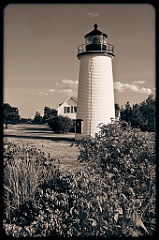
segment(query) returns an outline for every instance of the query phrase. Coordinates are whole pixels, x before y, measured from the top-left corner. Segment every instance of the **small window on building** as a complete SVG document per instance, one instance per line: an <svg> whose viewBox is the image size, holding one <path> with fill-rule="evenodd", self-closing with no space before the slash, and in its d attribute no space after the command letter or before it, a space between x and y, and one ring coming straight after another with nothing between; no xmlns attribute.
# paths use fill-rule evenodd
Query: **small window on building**
<svg viewBox="0 0 159 240"><path fill-rule="evenodd" d="M76 114L77 110L77 107L75 105L74 107L74 111Z"/></svg>
<svg viewBox="0 0 159 240"><path fill-rule="evenodd" d="M71 106L71 113L73 113L73 106Z"/></svg>
<svg viewBox="0 0 159 240"><path fill-rule="evenodd" d="M70 113L70 107L64 107L64 113Z"/></svg>
<svg viewBox="0 0 159 240"><path fill-rule="evenodd" d="M67 113L67 107L64 107L64 113Z"/></svg>

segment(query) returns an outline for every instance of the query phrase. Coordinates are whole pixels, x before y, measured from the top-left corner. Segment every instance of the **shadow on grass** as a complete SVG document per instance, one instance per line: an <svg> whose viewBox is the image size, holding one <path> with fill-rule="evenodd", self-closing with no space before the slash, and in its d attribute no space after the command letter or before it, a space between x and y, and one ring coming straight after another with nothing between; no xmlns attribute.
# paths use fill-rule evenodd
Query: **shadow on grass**
<svg viewBox="0 0 159 240"><path fill-rule="evenodd" d="M50 134L51 133L52 134L54 132L51 132L47 131L49 132L45 131L47 132L43 131L35 131L37 132L33 131L34 132L29 131L25 133L35 134L36 132L36 134L40 133L41 135L41 133Z"/></svg>
<svg viewBox="0 0 159 240"><path fill-rule="evenodd" d="M36 136L26 136L22 135L24 136L16 135L10 135L6 134L6 135L3 136L5 137L12 138L16 138L31 139L37 139L46 140L55 141L59 141L74 142L75 140L75 138L73 137L66 137L68 136L64 137L60 136L56 137L58 136L52 137Z"/></svg>
<svg viewBox="0 0 159 240"><path fill-rule="evenodd" d="M23 128L24 130L28 130L28 131L32 130L33 131L38 131L36 130L40 131L38 130L43 131L47 131L52 132L52 130L48 128L42 128L36 127L38 128L35 127L33 128Z"/></svg>

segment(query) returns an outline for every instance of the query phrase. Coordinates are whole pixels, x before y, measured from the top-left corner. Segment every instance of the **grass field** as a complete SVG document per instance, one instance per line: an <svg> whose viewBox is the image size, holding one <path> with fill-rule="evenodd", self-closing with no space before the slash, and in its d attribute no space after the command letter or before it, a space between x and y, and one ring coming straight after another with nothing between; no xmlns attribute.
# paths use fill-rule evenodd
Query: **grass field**
<svg viewBox="0 0 159 240"><path fill-rule="evenodd" d="M24 124L20 124L18 125L8 125L8 129L4 129L4 139L7 139L8 141L13 143L21 147L22 146L27 146L39 149L45 153L46 154L50 154L52 158L61 160L60 161L60 169L61 171L74 170L74 171L79 170L79 168L83 167L83 164L79 163L77 160L78 154L79 154L77 146L75 144L75 134L73 133L61 134L54 134L47 125L40 125Z"/></svg>

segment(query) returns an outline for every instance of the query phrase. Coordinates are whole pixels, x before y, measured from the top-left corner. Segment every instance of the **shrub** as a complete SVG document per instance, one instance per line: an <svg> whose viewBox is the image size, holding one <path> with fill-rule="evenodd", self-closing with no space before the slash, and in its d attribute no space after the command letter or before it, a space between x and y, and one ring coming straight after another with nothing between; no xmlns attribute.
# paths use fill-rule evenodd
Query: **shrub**
<svg viewBox="0 0 159 240"><path fill-rule="evenodd" d="M52 185L43 186L39 186L34 202L27 203L28 207L25 205L21 206L21 214L16 214L14 219L10 225L6 223L4 225L6 231L8 235L13 235L17 237L39 237L59 236L64 237L93 237L136 236L151 235L154 233L155 215L153 211L154 205L154 200L149 202L149 206L144 198L137 198L132 193L131 188L127 195L123 192L123 185L119 182L112 181L110 175L102 179L99 174L95 173L92 168L85 168L85 170L75 173L68 172L65 176L60 176L56 177L56 180L52 180ZM61 183L67 187L65 188L61 188ZM53 187L56 181L57 190Z"/></svg>
<svg viewBox="0 0 159 240"><path fill-rule="evenodd" d="M3 182L4 192L4 203L5 209L4 213L5 217L8 221L12 218L14 211L20 211L20 206L30 201L34 201L35 195L37 191L39 185L47 181L51 180L54 175L56 171L56 160L51 158L49 153L46 157L45 153L40 150L26 146L20 147L11 142L5 141L4 144L4 156L3 160L4 170Z"/></svg>
<svg viewBox="0 0 159 240"><path fill-rule="evenodd" d="M144 132L137 130L132 129L128 124L122 123L103 125L100 126L100 130L94 138L89 136L82 138L78 143L80 153L79 157L79 161L85 162L94 169L96 169L96 172L100 172L102 178L104 179L110 176L117 194L122 193L122 197L126 200L128 205L131 206L132 216L131 218L135 219L136 214L135 205L139 204L139 208L136 211L142 215L138 216L140 222L141 216L146 219L146 215L151 213L155 214L155 172L156 167L155 162L156 157L155 154L155 137L154 133ZM153 211L152 208L145 214L145 209L152 204L153 206ZM140 235L138 231L134 234ZM145 199L144 203L141 199ZM119 197L117 201L119 201Z"/></svg>
<svg viewBox="0 0 159 240"><path fill-rule="evenodd" d="M148 163L154 165L155 163L155 154L154 133L142 132L139 130L135 130L131 128L128 124L122 122L120 123L104 125L100 126L100 130L94 138L89 136L83 137L81 141L78 142L79 151L80 151L79 159L82 163L84 161L97 165L101 169L103 173L108 169L114 173L114 167L118 171L125 172L126 175L132 172L137 176L139 169L141 170L140 175L142 172L141 168L142 170L144 167L146 172L146 164ZM144 176L146 173L141 174Z"/></svg>
<svg viewBox="0 0 159 240"><path fill-rule="evenodd" d="M59 133L65 133L69 132L69 130L73 127L73 123L71 119L68 117L58 116L56 116L54 117L50 119L49 118L48 124L49 126L54 132Z"/></svg>
<svg viewBox="0 0 159 240"><path fill-rule="evenodd" d="M110 124L106 126L105 125L101 126L99 133L96 134L95 138L89 137L85 137L80 141L79 146L80 153L79 158L80 162L85 161L94 166L101 171L102 177L108 171L115 176L114 178L122 177L125 181L128 181L131 187L135 185L135 179L138 179L140 182L138 189L136 184L136 191L143 191L140 185L143 182L148 182L142 187L147 189L151 180L151 175L149 171L150 167L155 165L155 146L153 138L154 133L142 132L139 130L134 130L128 125L126 126L123 122L119 124Z"/></svg>
<svg viewBox="0 0 159 240"><path fill-rule="evenodd" d="M151 236L155 233L156 221L156 216L155 209L156 201L155 196L156 192L155 183L155 165L154 136L148 132L144 132L133 130L128 125L122 124L113 124L105 126L101 126L100 131L94 138L90 137L85 137L80 141L78 146L80 151L79 160L86 163L84 170L74 173L70 171L64 175L62 175L57 164L51 164L50 154L46 159L41 152L37 155L36 150L32 155L32 150L24 147L23 156L20 148L13 145L5 146L5 165L13 161L19 162L17 156L18 152L24 157L22 167L26 167L25 163L29 153L30 159L34 160L38 157L39 164L42 163L43 175L38 176L40 180L35 192L33 190L33 197L28 198L19 204L19 211L16 211L14 202L10 200L10 206L6 205L7 209L12 210L12 216L9 221L6 215L3 224L4 230L8 236L21 237L51 237L55 236L68 237L130 237ZM5 185L12 186L7 184L9 175L13 182L16 187L17 172L23 180L25 171L19 172L13 167L11 171L5 170ZM18 193L20 197L25 189L19 187L17 192L12 192L12 196L16 199ZM5 189L5 193L9 190Z"/></svg>

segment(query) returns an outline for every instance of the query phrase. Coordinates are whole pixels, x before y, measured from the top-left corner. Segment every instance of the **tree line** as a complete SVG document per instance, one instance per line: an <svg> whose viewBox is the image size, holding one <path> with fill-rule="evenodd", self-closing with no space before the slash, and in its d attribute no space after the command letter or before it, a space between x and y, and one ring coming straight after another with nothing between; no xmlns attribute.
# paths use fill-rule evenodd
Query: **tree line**
<svg viewBox="0 0 159 240"><path fill-rule="evenodd" d="M135 128L139 128L143 131L156 131L156 102L152 95L149 95L149 97L141 103L139 104L135 104L131 107L129 102L126 103L125 106L120 109L120 119L125 121L130 124L131 127Z"/></svg>
<svg viewBox="0 0 159 240"><path fill-rule="evenodd" d="M10 124L27 123L38 124L48 124L48 125L54 132L63 133L70 131L74 131L75 123L75 122L70 119L71 118L61 116L57 116L57 111L48 107L44 107L44 113L43 117L37 110L33 119L29 118L21 118L19 113L19 109L16 107L9 106L11 105L7 103L3 103L3 122L6 126L7 129L9 123ZM153 95L149 95L148 98L141 103L139 104L133 104L133 106L130 105L129 101L123 106L120 107L119 104L115 103L115 116L119 118L119 119L128 123L131 127L135 128L139 128L143 131L156 131L156 101L153 97Z"/></svg>

